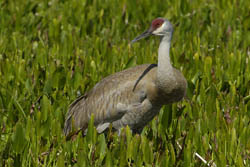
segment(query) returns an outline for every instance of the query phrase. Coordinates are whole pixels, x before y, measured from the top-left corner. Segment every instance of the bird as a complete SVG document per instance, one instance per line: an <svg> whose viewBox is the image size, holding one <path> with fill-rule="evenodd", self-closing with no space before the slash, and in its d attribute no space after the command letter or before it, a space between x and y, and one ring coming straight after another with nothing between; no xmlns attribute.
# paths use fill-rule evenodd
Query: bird
<svg viewBox="0 0 250 167"><path fill-rule="evenodd" d="M131 44L152 35L160 37L160 44L158 50L158 64L144 64L129 68L106 77L99 82L88 92L74 101L69 107L64 124L64 134L67 136L72 133L73 128L79 132L86 134L87 128L92 114L94 117L94 124L98 133L102 133L103 132L111 127L118 132L124 127L128 126L133 133L141 133L143 129L159 112L161 108L165 105L180 101L186 95L187 83L186 79L180 71L172 66L170 58L170 49L172 37L174 29L173 26L169 20L164 18L156 18L151 23L150 27L143 33L131 41Z"/></svg>

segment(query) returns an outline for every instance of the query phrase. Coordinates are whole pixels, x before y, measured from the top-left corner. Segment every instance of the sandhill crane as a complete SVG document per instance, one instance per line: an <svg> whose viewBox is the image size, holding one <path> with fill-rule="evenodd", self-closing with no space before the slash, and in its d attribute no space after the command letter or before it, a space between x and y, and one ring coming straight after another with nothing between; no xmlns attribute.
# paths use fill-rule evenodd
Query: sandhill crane
<svg viewBox="0 0 250 167"><path fill-rule="evenodd" d="M158 114L163 105L179 101L183 98L186 92L187 84L186 80L180 71L176 69L171 65L170 58L170 47L173 30L173 25L166 19L162 18L158 18L153 20L149 29L133 40L132 43L151 35L161 36L161 42L158 51L158 64L147 64L139 65L111 75L103 79L93 87L94 88L84 95L74 101L70 106L66 117L64 131L66 137L72 130L72 126L80 131L84 132L85 131L92 114L94 115L94 123L99 133L103 132L106 129L112 124L112 128L119 131L123 127L128 125L133 133L140 133L143 128L148 122L152 120L154 116Z"/></svg>

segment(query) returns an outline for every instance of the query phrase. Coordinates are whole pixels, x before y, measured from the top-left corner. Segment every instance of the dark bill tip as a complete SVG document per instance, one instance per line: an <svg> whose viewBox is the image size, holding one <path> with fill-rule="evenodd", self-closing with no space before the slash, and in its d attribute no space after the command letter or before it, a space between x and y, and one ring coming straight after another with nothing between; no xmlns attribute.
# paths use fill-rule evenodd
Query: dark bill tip
<svg viewBox="0 0 250 167"><path fill-rule="evenodd" d="M151 31L148 30L146 31L140 35L138 36L130 42L132 44L137 41L143 38L145 38L151 35L152 34Z"/></svg>

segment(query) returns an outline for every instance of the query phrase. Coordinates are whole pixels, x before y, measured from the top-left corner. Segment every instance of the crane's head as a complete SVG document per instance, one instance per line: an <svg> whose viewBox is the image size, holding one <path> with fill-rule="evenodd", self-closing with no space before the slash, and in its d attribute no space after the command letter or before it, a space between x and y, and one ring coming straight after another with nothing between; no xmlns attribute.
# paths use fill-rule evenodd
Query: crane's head
<svg viewBox="0 0 250 167"><path fill-rule="evenodd" d="M161 18L156 18L158 19L154 19L151 24L150 28L140 35L130 42L133 43L143 38L147 37L151 35L163 36L167 36L171 39L172 34L173 30L173 26L172 25L167 19Z"/></svg>

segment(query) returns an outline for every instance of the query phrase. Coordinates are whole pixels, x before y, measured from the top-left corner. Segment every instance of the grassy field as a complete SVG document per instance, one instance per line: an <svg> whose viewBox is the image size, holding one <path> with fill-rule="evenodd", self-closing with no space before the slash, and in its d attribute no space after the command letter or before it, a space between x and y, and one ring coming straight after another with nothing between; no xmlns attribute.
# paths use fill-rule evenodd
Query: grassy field
<svg viewBox="0 0 250 167"><path fill-rule="evenodd" d="M58 166L153 166L157 167L172 166L188 166L203 167L207 166L228 167L237 166L241 167L250 166L250 10L250 1L244 0L206 0L202 1L150 0L146 1L138 0L53 0L49 1L37 0L0 0L0 166ZM127 127L120 137L115 133L97 135L93 123L89 124L87 137L82 138L80 134L74 141L66 141L63 132L64 119L68 106L75 98L89 90L99 81L108 75L139 64L157 62L157 51L160 40L156 37L143 40L130 47L129 42L149 27L151 20L158 17L166 17L173 23L175 29L171 51L171 58L174 66L182 71L188 82L188 100L184 100L176 104L165 106L157 117L146 127L140 135L132 135Z"/></svg>

